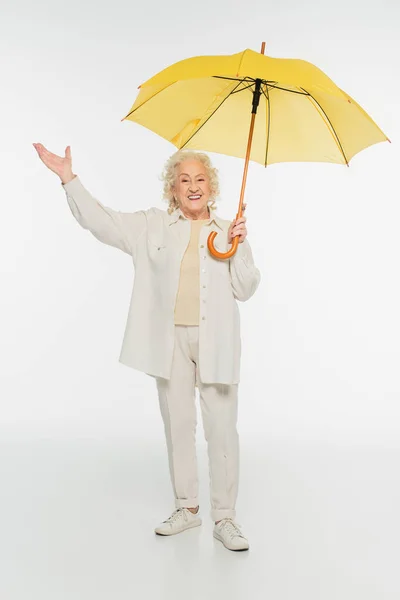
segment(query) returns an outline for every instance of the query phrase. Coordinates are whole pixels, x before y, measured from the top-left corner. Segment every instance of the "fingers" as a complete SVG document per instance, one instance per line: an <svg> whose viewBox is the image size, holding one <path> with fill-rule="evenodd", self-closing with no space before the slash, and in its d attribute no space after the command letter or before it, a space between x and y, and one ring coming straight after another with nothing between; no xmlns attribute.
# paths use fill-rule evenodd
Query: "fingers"
<svg viewBox="0 0 400 600"><path fill-rule="evenodd" d="M247 219L246 218L243 214L247 207L247 203L243 203L242 208L242 217L241 217L238 219L233 219L231 223L230 228L241 223L245 223Z"/></svg>
<svg viewBox="0 0 400 600"><path fill-rule="evenodd" d="M39 155L39 156L43 161L50 158L51 154L42 144L38 143L37 144L33 144Z"/></svg>
<svg viewBox="0 0 400 600"><path fill-rule="evenodd" d="M61 159L61 161L63 157L61 157L49 151L43 144L39 143L33 143L33 145L42 159L52 160ZM71 153L70 146L67 146L66 150L65 151L65 157L70 159L71 157Z"/></svg>
<svg viewBox="0 0 400 600"><path fill-rule="evenodd" d="M232 237L234 237L240 235L240 236L247 235L247 229L245 224L244 223L240 223L236 225L232 223L230 231Z"/></svg>
<svg viewBox="0 0 400 600"><path fill-rule="evenodd" d="M231 244L233 239L238 237L240 243L246 239L247 235L247 229L245 223L247 218L243 216L241 218L232 220L232 221L229 227L228 234L228 239ZM242 209L242 211L245 207L245 204Z"/></svg>
<svg viewBox="0 0 400 600"><path fill-rule="evenodd" d="M228 232L228 239L232 239L236 237L240 237L239 241L242 242L247 236L247 231L246 227L245 222L246 219L243 217L236 222L235 221L235 220L231 222Z"/></svg>
<svg viewBox="0 0 400 600"><path fill-rule="evenodd" d="M38 144L34 144L34 145L40 156L50 156L51 154L43 144L37 143Z"/></svg>
<svg viewBox="0 0 400 600"><path fill-rule="evenodd" d="M247 218L243 216L238 219L233 219L231 223L231 226L237 225L243 223L245 223L247 220Z"/></svg>
<svg viewBox="0 0 400 600"><path fill-rule="evenodd" d="M247 233L247 229L244 227L236 227L232 229L231 235L233 236L242 235L246 235Z"/></svg>
<svg viewBox="0 0 400 600"><path fill-rule="evenodd" d="M42 144L33 144L37 152L40 159L46 164L48 161L48 152L44 147Z"/></svg>

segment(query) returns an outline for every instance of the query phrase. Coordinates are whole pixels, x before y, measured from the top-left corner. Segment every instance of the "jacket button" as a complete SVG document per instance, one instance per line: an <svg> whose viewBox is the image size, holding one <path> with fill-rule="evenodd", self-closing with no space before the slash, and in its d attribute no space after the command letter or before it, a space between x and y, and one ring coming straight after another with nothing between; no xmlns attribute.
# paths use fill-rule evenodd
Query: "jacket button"
<svg viewBox="0 0 400 600"><path fill-rule="evenodd" d="M199 246L202 248L204 248L204 245Z"/></svg>
<svg viewBox="0 0 400 600"><path fill-rule="evenodd" d="M203 315L202 320L205 320L205 316L204 317Z"/></svg>

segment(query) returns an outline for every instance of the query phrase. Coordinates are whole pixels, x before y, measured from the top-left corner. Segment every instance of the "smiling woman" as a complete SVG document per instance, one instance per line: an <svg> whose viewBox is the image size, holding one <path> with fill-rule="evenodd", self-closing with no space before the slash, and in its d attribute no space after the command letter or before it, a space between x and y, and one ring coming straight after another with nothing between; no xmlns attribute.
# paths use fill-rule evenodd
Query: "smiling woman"
<svg viewBox="0 0 400 600"><path fill-rule="evenodd" d="M163 175L164 187L164 198L169 201L168 213L170 214L177 208L183 206L183 210L188 207L190 214L193 214L194 219L199 212L199 205L204 213L209 201L209 209L216 210L215 198L220 194L217 169L212 166L209 157L203 153L191 151L178 151L170 157L166 163ZM202 198L194 204L183 203L183 200L187 199L192 191L192 193L202 194ZM208 219L209 210L205 215Z"/></svg>
<svg viewBox="0 0 400 600"><path fill-rule="evenodd" d="M60 177L72 213L80 225L102 242L119 249L131 256L135 269L135 280L119 362L155 377L161 413L164 423L171 477L176 509L168 519L155 528L158 535L171 535L202 524L198 512L198 489L195 438L196 424L195 387L199 389L201 409L210 462L211 516L215 522L214 537L231 550L246 550L250 546L235 521L239 471L239 442L237 430L238 392L241 353L240 322L237 300L246 301L256 292L260 281L260 273L254 263L243 216L232 224L215 213L215 198L219 192L217 173L206 154L178 150L166 163L164 175L164 198L170 203L167 211L154 207L134 212L122 212L109 208L92 196L72 170L71 148L67 146L64 157L51 153L41 144L34 145L43 163ZM233 235L238 235L240 242L237 251L229 260L219 261L207 249L207 238L213 232L218 233L217 241L221 251L225 251Z"/></svg>

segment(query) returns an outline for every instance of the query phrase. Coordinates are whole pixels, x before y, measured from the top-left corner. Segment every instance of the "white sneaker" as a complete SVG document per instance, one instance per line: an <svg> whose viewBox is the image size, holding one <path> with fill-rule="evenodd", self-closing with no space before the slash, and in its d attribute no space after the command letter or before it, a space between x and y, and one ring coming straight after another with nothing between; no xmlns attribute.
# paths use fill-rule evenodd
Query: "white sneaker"
<svg viewBox="0 0 400 600"><path fill-rule="evenodd" d="M232 518L224 518L219 523L214 525L213 536L224 544L227 549L236 551L249 550L249 545L248 540L244 536L240 530L240 526L234 522Z"/></svg>
<svg viewBox="0 0 400 600"><path fill-rule="evenodd" d="M186 508L177 508L168 519L155 528L155 533L159 535L173 535L194 527L200 526L202 522L198 515L198 512L194 514Z"/></svg>

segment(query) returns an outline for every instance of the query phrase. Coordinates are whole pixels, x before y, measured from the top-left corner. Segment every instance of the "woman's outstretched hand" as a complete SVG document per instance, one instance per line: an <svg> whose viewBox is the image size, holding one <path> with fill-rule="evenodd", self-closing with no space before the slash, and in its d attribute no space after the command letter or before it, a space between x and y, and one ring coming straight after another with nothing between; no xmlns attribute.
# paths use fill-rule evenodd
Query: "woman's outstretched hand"
<svg viewBox="0 0 400 600"><path fill-rule="evenodd" d="M33 145L43 163L53 172L59 176L63 184L65 184L72 180L75 176L72 171L72 163L70 146L67 146L65 150L65 156L63 157L50 152L40 143L34 143Z"/></svg>

